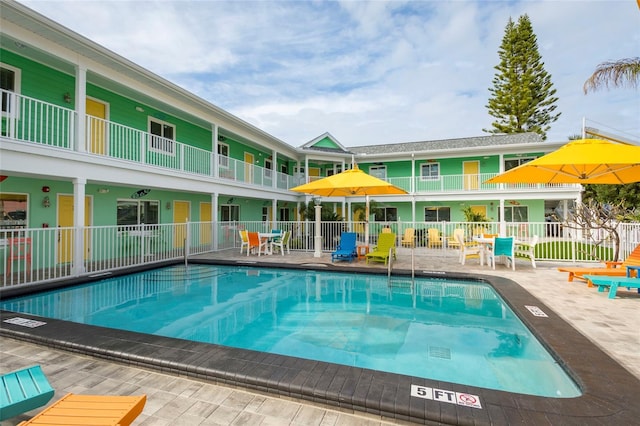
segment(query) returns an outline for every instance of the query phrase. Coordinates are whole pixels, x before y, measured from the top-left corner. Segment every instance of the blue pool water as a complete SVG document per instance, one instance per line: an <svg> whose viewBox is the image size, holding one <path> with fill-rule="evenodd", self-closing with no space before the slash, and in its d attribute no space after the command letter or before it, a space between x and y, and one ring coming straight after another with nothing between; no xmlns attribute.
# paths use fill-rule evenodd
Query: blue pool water
<svg viewBox="0 0 640 426"><path fill-rule="evenodd" d="M207 265L179 265L10 300L0 303L1 309L88 324L336 363L517 393L563 398L579 396L581 392L551 356L489 285L478 282L418 278L414 280L374 275Z"/></svg>

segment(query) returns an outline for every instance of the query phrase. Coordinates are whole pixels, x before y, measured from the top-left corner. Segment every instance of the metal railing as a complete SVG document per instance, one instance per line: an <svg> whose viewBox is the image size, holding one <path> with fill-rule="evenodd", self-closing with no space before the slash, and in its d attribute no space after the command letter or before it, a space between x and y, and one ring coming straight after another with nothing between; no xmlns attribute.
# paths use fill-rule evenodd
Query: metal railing
<svg viewBox="0 0 640 426"><path fill-rule="evenodd" d="M35 143L58 148L75 149L75 111L5 90L0 90L2 101L1 134L11 139Z"/></svg>
<svg viewBox="0 0 640 426"><path fill-rule="evenodd" d="M84 151L90 154L99 155L139 164L143 164L202 176L215 177L265 187L274 187L285 190L322 177L289 175L254 164L219 155L201 148L93 116L87 115L85 119ZM2 89L2 107L1 134L11 139L53 147L80 151L76 145L75 128L77 113L73 110ZM391 177L383 179L413 194L427 193L486 192L500 189L523 190L534 190L575 187L575 185L554 184L550 185L530 184L500 185L483 183L498 173L482 173L471 175L444 175L436 178L414 177ZM214 165L217 158L218 174Z"/></svg>
<svg viewBox="0 0 640 426"><path fill-rule="evenodd" d="M2 230L0 236L0 256L3 288L18 285L96 274L145 264L185 259L192 255L221 250L239 250L241 243L239 231L244 229L255 232L270 232L273 228L292 232L289 244L291 251L313 252L317 225L312 221L293 222L193 222L177 224L115 226L93 226L81 228L37 228ZM603 233L575 229L560 223L515 223L511 224L455 222L392 222L394 223L369 223L369 245L375 245L383 227L389 227L396 235L398 248L403 247L401 241L406 229L414 229L415 247L412 252L446 256L456 256L457 246L451 243L455 229L463 229L468 240L475 234L489 233L513 236L526 243L536 235L540 238L536 247L536 261L595 262L613 259L616 247L611 237ZM364 244L364 222L322 222L319 232L322 238L322 252L335 251L342 232L357 232L360 243ZM619 259L625 259L640 242L640 223L624 223L617 226L621 241ZM78 243L79 233L83 235L84 254L81 263L77 264L74 248ZM428 229L434 229L438 232L430 240Z"/></svg>

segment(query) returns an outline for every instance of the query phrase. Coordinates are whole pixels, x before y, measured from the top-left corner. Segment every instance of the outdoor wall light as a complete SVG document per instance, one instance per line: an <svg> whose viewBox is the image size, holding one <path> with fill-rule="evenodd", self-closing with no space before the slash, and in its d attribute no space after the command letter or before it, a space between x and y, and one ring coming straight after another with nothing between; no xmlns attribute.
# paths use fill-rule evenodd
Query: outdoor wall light
<svg viewBox="0 0 640 426"><path fill-rule="evenodd" d="M70 102L71 104L71 96L69 92L65 92L67 93L64 93L63 98L64 102L69 104Z"/></svg>
<svg viewBox="0 0 640 426"><path fill-rule="evenodd" d="M321 205L321 197L313 197L312 199L314 203L316 206Z"/></svg>
<svg viewBox="0 0 640 426"><path fill-rule="evenodd" d="M42 201L42 206L46 208L50 207L50 200L49 196L45 196Z"/></svg>
<svg viewBox="0 0 640 426"><path fill-rule="evenodd" d="M170 210L172 205L170 201L168 201L165 206L167 210Z"/></svg>
<svg viewBox="0 0 640 426"><path fill-rule="evenodd" d="M144 108L140 106L136 106L135 109L137 112L141 112L141 113L145 111Z"/></svg>
<svg viewBox="0 0 640 426"><path fill-rule="evenodd" d="M41 188L42 192L46 193L50 192L50 187L48 186L44 186Z"/></svg>

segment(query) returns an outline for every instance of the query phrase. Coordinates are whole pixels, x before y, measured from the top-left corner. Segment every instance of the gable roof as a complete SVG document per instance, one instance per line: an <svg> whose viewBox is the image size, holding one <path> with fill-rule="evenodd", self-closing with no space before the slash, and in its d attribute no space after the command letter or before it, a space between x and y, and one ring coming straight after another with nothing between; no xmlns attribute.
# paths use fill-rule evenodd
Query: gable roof
<svg viewBox="0 0 640 426"><path fill-rule="evenodd" d="M351 147L350 150L357 155L365 154L369 155L382 154L396 154L453 149L458 149L520 144L536 144L543 143L541 136L536 133L531 132L527 133L505 134L462 138L412 142L394 143L379 145L375 145Z"/></svg>
<svg viewBox="0 0 640 426"><path fill-rule="evenodd" d="M332 135L328 132L325 133L317 137L306 143L300 147L303 150L314 150L318 151L327 152L348 153L351 154L352 152L339 143L337 139Z"/></svg>

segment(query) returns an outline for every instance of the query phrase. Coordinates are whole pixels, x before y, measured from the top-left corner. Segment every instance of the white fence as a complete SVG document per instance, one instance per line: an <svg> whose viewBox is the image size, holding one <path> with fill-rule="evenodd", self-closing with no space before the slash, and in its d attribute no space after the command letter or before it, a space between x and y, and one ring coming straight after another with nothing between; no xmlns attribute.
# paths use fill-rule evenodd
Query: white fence
<svg viewBox="0 0 640 426"><path fill-rule="evenodd" d="M82 228L44 228L0 230L0 253L3 287L96 274L134 266L180 259L196 254L220 250L239 250L241 242L238 230L244 229L256 232L267 232L274 228L291 231L290 249L294 251L314 251L315 222L194 222L183 224L120 226L97 226ZM379 233L386 227L397 235L399 247L407 229L413 229L417 249L454 256L455 247L449 244L455 229L463 229L468 240L475 234L487 233L516 236L518 240L527 241L538 235L536 258L540 260L575 262L597 262L603 260L615 260L617 246L611 236L601 233L574 229L559 223L484 223L450 222L417 223L405 222L379 223L369 223L369 244L375 244ZM359 241L364 242L366 224L359 222L322 222L320 230L322 237L322 251L330 252L335 250L342 232L357 232ZM640 242L640 224L619 224L620 248L617 258L624 259ZM74 249L81 241L85 251L82 257L76 255ZM429 239L429 229L437 230L437 242Z"/></svg>
<svg viewBox="0 0 640 426"><path fill-rule="evenodd" d="M2 120L0 120L0 134L14 140L109 157L138 164L142 164L174 170L195 175L220 178L269 188L288 189L314 179L303 175L292 176L254 164L224 156L193 146L193 141L178 141L159 136L115 122L88 115L84 117L84 136L76 139L76 126L79 118L74 110L5 90L0 90L3 106ZM383 179L411 193L492 192L505 188L521 190L538 190L577 186L570 184L521 184L513 185L484 183L498 173L482 173L478 174L443 175L433 179L421 176L389 177Z"/></svg>

